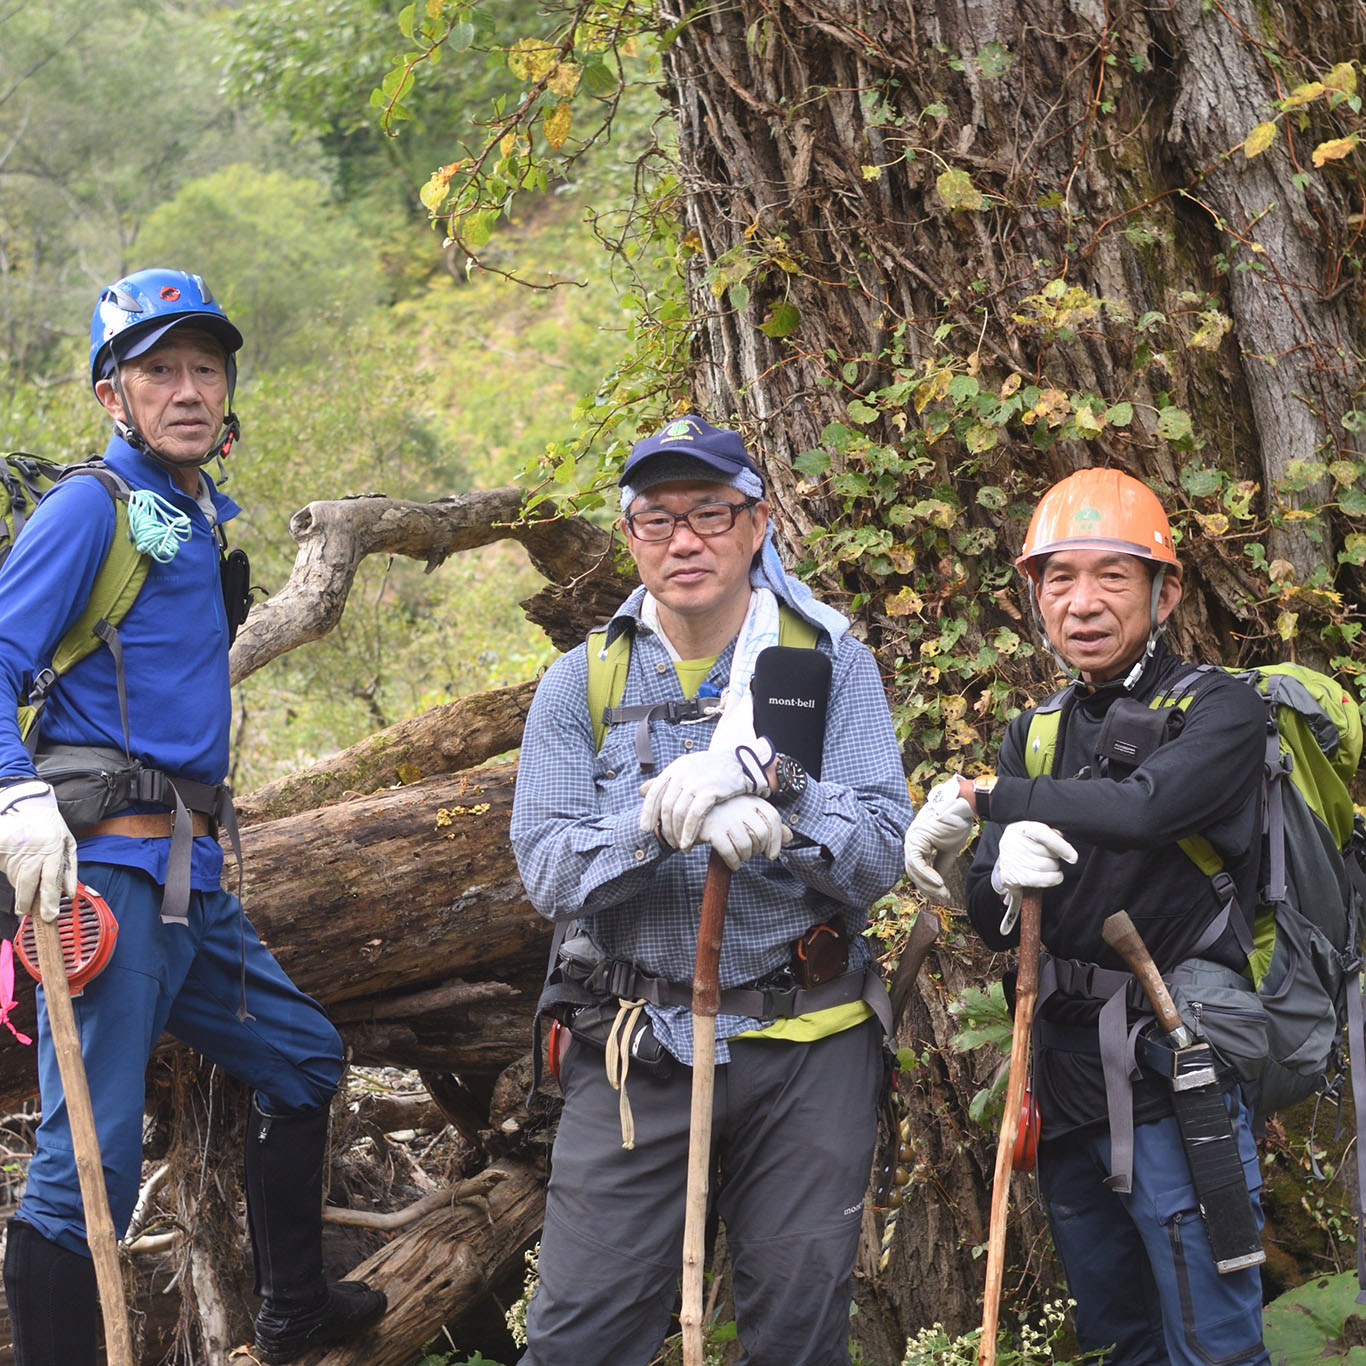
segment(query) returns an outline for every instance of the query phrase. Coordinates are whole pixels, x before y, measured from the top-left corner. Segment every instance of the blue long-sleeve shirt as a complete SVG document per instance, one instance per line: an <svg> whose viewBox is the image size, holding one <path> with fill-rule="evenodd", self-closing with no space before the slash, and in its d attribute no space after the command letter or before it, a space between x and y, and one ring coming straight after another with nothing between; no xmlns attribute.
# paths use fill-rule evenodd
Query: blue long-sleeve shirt
<svg viewBox="0 0 1366 1366"><path fill-rule="evenodd" d="M717 721L651 723L654 772L643 773L635 754L634 723L611 727L598 753L587 704L587 646L581 645L551 665L538 687L524 732L511 826L512 844L527 895L542 914L553 920L583 916L585 927L601 949L658 977L684 984L692 979L708 846L673 852L639 829L641 783L685 753L708 748ZM752 983L788 963L791 942L812 926L843 912L851 934L851 967L866 963L870 955L862 934L869 906L902 876L904 833L912 814L887 702L873 657L866 647L843 634L835 644L824 633L817 644L833 661L821 774L783 814L797 836L775 861L756 855L732 875L720 964L722 988ZM622 705L683 699L674 665L661 639L638 621L644 590L639 588L617 613L637 619ZM685 1064L692 1059L691 1015L685 1007L649 1007L657 1038ZM717 1016L717 1062L730 1058L726 1040L759 1025L752 1017ZM716 658L707 680L723 689L729 675L734 641Z"/></svg>
<svg viewBox="0 0 1366 1366"><path fill-rule="evenodd" d="M228 767L231 712L228 660L229 637L220 581L218 549L211 521L196 499L182 492L162 467L114 436L103 458L131 487L150 489L189 516L191 534L168 564L151 560L147 581L117 630L123 649L132 755L149 766L209 784L224 780ZM29 776L34 768L17 729L16 708L33 676L48 665L57 644L84 608L115 533L114 503L95 478L77 477L62 481L39 502L0 570L0 777ZM56 682L41 719L43 744L90 745L122 750L124 743L113 654L102 644ZM79 858L140 868L164 882L170 840L100 836L80 843ZM218 887L223 856L216 840L203 835L194 841L191 884L200 890ZM223 523L240 511L203 476L217 522Z"/></svg>

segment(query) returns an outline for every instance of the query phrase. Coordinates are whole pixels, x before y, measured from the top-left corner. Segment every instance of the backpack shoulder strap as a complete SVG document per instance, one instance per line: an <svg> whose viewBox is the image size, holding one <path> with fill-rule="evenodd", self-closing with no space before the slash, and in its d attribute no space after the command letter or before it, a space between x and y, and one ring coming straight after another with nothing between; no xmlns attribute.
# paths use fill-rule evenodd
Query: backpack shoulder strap
<svg viewBox="0 0 1366 1366"><path fill-rule="evenodd" d="M779 602L779 645L801 648L815 648L820 629L786 604Z"/></svg>
<svg viewBox="0 0 1366 1366"><path fill-rule="evenodd" d="M587 665L587 703L595 740L595 751L601 749L607 730L605 712L619 704L624 691L629 664L633 633L629 627L622 630L606 645L607 627L590 631L586 643Z"/></svg>
<svg viewBox="0 0 1366 1366"><path fill-rule="evenodd" d="M129 528L128 499L132 488L99 459L63 469L58 480L74 476L94 477L108 493L114 505L115 527L109 550L101 566L84 610L55 648L51 668L59 677L95 650L101 642L100 623L107 622L114 628L122 621L145 583L149 567L149 557L137 550L132 541Z"/></svg>
<svg viewBox="0 0 1366 1366"><path fill-rule="evenodd" d="M1025 750L1026 775L1031 778L1051 775L1058 747L1058 740L1065 703L1072 690L1068 687L1057 691L1041 702L1031 714L1026 737Z"/></svg>

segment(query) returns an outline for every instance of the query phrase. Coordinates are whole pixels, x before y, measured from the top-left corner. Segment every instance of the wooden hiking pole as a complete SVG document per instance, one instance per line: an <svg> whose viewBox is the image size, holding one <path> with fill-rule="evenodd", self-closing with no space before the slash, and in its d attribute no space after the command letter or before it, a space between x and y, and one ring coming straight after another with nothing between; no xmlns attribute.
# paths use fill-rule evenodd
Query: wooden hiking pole
<svg viewBox="0 0 1366 1366"><path fill-rule="evenodd" d="M87 1241L93 1259L102 1314L108 1366L134 1366L127 1302L118 1258L117 1239L110 1212L88 1084L77 1033L58 924L43 919L34 908L31 916L50 1029L64 1092L87 1231Z"/></svg>
<svg viewBox="0 0 1366 1366"><path fill-rule="evenodd" d="M983 1319L978 1358L979 1366L994 1366L997 1349L998 1314L1003 1275L1008 1198L1017 1128L1025 1097L1032 1021L1037 994L1040 944L1041 892L1028 890L1023 897L1020 915L1020 937L1011 1052L1006 1098L998 1142L992 1192Z"/></svg>
<svg viewBox="0 0 1366 1366"><path fill-rule="evenodd" d="M715 1022L719 1007L719 963L731 871L719 854L711 851L703 893L694 971L692 1003L693 1047L693 1072L682 1267L682 1304L680 1316L684 1366L704 1366L702 1335L702 1291L706 1216L708 1195L715 1070Z"/></svg>

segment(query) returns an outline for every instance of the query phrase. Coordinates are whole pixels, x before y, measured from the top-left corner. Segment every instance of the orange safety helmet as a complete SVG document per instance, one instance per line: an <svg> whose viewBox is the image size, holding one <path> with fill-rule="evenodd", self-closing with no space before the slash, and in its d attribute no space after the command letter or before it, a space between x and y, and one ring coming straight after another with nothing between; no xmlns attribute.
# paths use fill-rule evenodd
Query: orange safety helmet
<svg viewBox="0 0 1366 1366"><path fill-rule="evenodd" d="M1033 513L1021 553L1014 563L1038 583L1040 558L1067 548L1111 549L1179 568L1167 515L1156 495L1142 482L1116 469L1088 468L1079 470L1051 487L1042 497Z"/></svg>

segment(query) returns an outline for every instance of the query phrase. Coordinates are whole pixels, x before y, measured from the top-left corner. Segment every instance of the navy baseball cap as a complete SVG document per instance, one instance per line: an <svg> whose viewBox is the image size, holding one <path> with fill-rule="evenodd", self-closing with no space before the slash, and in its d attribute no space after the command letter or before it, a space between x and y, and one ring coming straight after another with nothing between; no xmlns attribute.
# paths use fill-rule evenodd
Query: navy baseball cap
<svg viewBox="0 0 1366 1366"><path fill-rule="evenodd" d="M685 415L668 423L658 432L636 443L626 461L618 485L638 493L653 484L671 480L712 479L719 483L734 484L738 478L749 484L748 474L764 488L763 474L746 452L740 435L733 431L717 428L696 415Z"/></svg>

